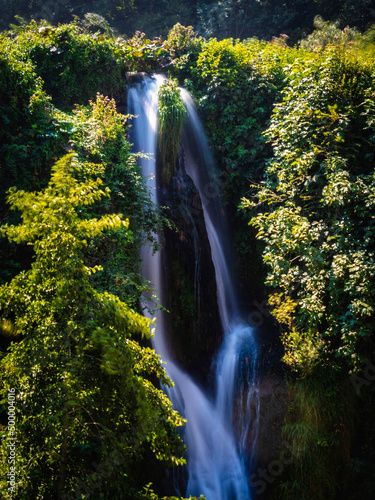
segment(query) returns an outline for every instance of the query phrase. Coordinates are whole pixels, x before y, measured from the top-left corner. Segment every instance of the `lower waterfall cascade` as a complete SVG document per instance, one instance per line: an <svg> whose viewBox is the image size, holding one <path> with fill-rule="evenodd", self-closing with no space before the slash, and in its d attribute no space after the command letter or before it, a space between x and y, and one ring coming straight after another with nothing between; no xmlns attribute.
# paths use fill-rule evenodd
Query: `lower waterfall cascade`
<svg viewBox="0 0 375 500"><path fill-rule="evenodd" d="M257 438L259 425L259 403L257 366L258 350L252 327L244 320L246 312L241 310L225 213L217 189L211 189L214 185L215 167L207 139L192 99L186 90L181 89L181 96L187 109L187 117L182 136L181 144L184 154L184 169L199 192L216 280L218 309L224 337L222 343L211 364L212 377L215 387L213 391L200 386L174 359L166 339L166 313L162 308L155 311L156 322L153 346L166 364L167 372L175 386L166 390L174 406L187 421L183 437L187 450L187 481L186 490L183 494L197 496L203 494L207 500L250 500L252 496L248 480L254 465L254 446ZM158 201L157 191L158 181L156 172L157 138L158 90L165 80L160 74L144 78L128 88L128 112L135 117L132 122L131 135L134 151L150 155L148 159L143 157L139 159L142 173L148 180L154 202ZM153 283L160 303L164 303L162 250L153 253L149 247L144 247L141 254L144 277Z"/></svg>

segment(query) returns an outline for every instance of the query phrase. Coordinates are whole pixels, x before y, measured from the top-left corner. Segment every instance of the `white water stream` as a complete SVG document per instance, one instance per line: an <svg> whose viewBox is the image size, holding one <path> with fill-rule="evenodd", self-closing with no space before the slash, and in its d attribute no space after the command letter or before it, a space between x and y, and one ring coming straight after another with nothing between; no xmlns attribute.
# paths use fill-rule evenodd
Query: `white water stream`
<svg viewBox="0 0 375 500"><path fill-rule="evenodd" d="M203 129L189 94L182 90L182 97L187 107L188 117L183 140L186 171L193 181L201 197L207 233L209 239L217 286L217 298L221 321L225 337L214 364L216 385L215 396L211 397L193 381L191 377L177 366L168 349L165 337L166 332L165 311L157 311L156 330L153 344L155 349L167 363L166 370L176 386L167 392L175 407L187 420L184 438L188 451L187 458L188 480L186 496L203 494L208 500L250 500L251 495L248 485L248 478L253 457L253 447L249 446L249 433L254 444L257 434L259 411L255 368L257 352L251 327L242 322L235 285L229 241L229 234L225 226L225 215L217 191L210 189L213 181L214 165ZM163 76L145 78L128 90L128 112L138 117L133 122L131 136L135 151L151 154L156 159L157 143L157 98L158 90L163 81ZM142 250L143 270L146 279L154 283L160 303L163 304L162 273L160 252L152 253L148 247ZM154 160L141 159L142 174L147 177L156 202L156 164ZM236 432L233 424L236 420Z"/></svg>

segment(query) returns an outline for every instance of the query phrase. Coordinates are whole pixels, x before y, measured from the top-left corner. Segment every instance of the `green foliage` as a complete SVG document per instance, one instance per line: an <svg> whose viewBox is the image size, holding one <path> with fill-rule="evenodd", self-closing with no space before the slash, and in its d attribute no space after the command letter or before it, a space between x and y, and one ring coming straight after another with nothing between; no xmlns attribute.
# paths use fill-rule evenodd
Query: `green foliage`
<svg viewBox="0 0 375 500"><path fill-rule="evenodd" d="M0 232L14 242L32 244L36 256L30 270L21 273L0 289L0 306L2 321L11 321L21 338L12 344L8 354L1 359L2 384L1 389L3 401L7 398L8 388L15 388L17 432L17 498L62 498L65 493L75 498L83 483L95 497L136 498L138 485L132 480L132 472L146 451L167 464L181 464L182 445L175 429L183 423L165 395L148 380L157 377L164 385L170 382L155 351L140 346L137 340L150 337L149 320L131 310L126 304L107 292L99 293L91 286L90 277L101 269L101 265L87 266L84 256L89 238L123 229L125 239L128 233L128 223L114 213L95 218L86 218L79 215L80 210L110 195L101 178L105 166L80 162L77 154L69 154L55 164L48 187L40 193L11 190L7 198L11 207L21 212L21 225L3 225ZM6 481L8 451L4 438L1 450L1 485L3 498L10 498ZM104 461L110 469L104 477L93 470L93 462ZM76 173L84 178L80 181L76 179Z"/></svg>
<svg viewBox="0 0 375 500"><path fill-rule="evenodd" d="M350 435L353 431L354 417L354 407L353 396L348 383L337 380L331 374L317 371L314 376L295 383L290 383L289 390L291 401L282 431L282 441L288 445L288 464L282 477L278 478L273 498L280 500L320 500L336 498L337 480L337 473L342 462L347 460L350 452Z"/></svg>
<svg viewBox="0 0 375 500"><path fill-rule="evenodd" d="M139 273L139 248L143 241L154 244L153 233L161 223L141 176L136 157L130 154L130 147L126 137L126 119L116 112L115 102L95 94L100 89L109 91L107 84L96 70L95 64L101 64L104 48L112 52L111 58L117 56L119 64L124 65L125 53L130 54L126 64L132 65L137 58L134 54L138 49L131 44L123 46L124 41L111 41L102 36L89 34L75 24L55 27L33 23L24 26L21 33L2 36L0 42L1 59L0 88L2 123L0 127L1 144L0 151L0 191L1 197L0 214L3 219L16 222L17 216L9 212L4 203L5 192L11 185L24 189L40 189L46 185L53 162L71 149L76 150L84 161L102 163L106 167L103 173L103 179L112 192L111 202L104 200L91 209L100 214L115 210L129 219L135 231L132 240L123 241L120 233L105 237L100 235L91 240L87 253L93 262L100 255L110 257L105 259L103 271L92 278L99 290L109 290L135 307L145 286L144 280ZM16 246L2 239L0 249L2 262L0 279L4 283L20 269L29 266L30 251L18 250ZM31 60L30 55L55 46L59 40L64 44L64 58L73 59L83 53L91 74L87 80L78 59L69 69L75 74L66 77L71 90L66 90L64 76L59 74L62 53L49 52L39 67L40 59ZM50 87L55 80L55 101L64 100L64 107L70 109L65 100L69 94L72 99L79 101L85 99L85 86L90 87L89 94L96 98L89 107L77 106L73 113L64 113L54 107L44 89L45 84L38 74L42 72ZM117 80L118 66L110 59L108 78L113 79L117 95L125 80Z"/></svg>
<svg viewBox="0 0 375 500"><path fill-rule="evenodd" d="M192 53L196 52L200 50L203 41L201 38L197 38L192 26L184 26L178 23L172 27L168 34L166 45L172 57L180 57L184 55L191 57Z"/></svg>
<svg viewBox="0 0 375 500"><path fill-rule="evenodd" d="M110 97L115 95L118 90L125 85L125 71L127 67L127 62L123 55L120 47L112 40L98 33L94 34L87 33L76 23L56 27L48 25L39 25L35 22L31 22L28 29L18 35L17 43L27 51L28 56L35 66L37 74L43 79L46 91L51 96L55 105L61 109L70 109L73 104L84 103L94 98L97 88Z"/></svg>
<svg viewBox="0 0 375 500"><path fill-rule="evenodd" d="M259 200L264 206L269 205L271 210L254 217L252 222L258 229L258 237L266 242L264 258L270 269L268 283L275 289L280 289L297 304L293 317L297 326L314 337L319 336L321 359L336 369L358 369L363 358L369 355L370 340L373 332L374 286L372 278L374 272L372 211L374 187L373 157L373 102L367 97L373 92L374 84L371 65L347 53L328 48L325 55L309 59L302 65L298 60L291 68L291 85L285 90L283 102L276 106L271 125L267 133L274 146L275 158L268 165L266 186L259 191Z"/></svg>
<svg viewBox="0 0 375 500"><path fill-rule="evenodd" d="M121 57L125 57L127 64L127 68L131 71L152 73L159 69L161 64L165 63L165 59L168 55L165 42L162 42L161 37L157 37L152 40L148 39L144 33L138 30L137 30L132 38L128 39L120 38L116 42L123 52Z"/></svg>
<svg viewBox="0 0 375 500"><path fill-rule="evenodd" d="M302 332L300 327L297 326L294 318L297 305L291 298L280 293L274 293L269 298L269 303L272 307L272 314L276 319L285 329L281 334L281 338L283 342L285 351L283 361L304 378L311 373L314 368L319 362L319 335L312 331Z"/></svg>
<svg viewBox="0 0 375 500"><path fill-rule="evenodd" d="M344 47L352 44L359 39L360 35L358 31L355 29L347 27L342 31L339 27L339 22L330 23L323 20L320 16L316 16L314 20L314 25L316 29L306 39L301 41L300 44L302 48L312 50L323 49L330 45L334 45Z"/></svg>
<svg viewBox="0 0 375 500"><path fill-rule="evenodd" d="M125 69L135 69L135 61L139 60L138 47L133 45L132 41L126 44L124 40L115 41L98 34L90 34L86 32L75 23L56 27L33 22L16 35L8 34L0 36L0 114L1 118L0 127L1 146L0 151L0 185L2 200L6 190L13 185L23 188L38 189L44 186L51 166L56 159L64 153L64 128L57 125L53 120L54 108L51 104L51 98L46 92L52 95L54 104L60 105L62 109L71 110L74 104L86 105L89 98L94 100L98 91L110 96L119 94L126 83ZM147 45L147 41L142 41L142 45ZM143 54L147 59L147 50ZM4 207L0 207L3 216Z"/></svg>
<svg viewBox="0 0 375 500"><path fill-rule="evenodd" d="M177 158L182 130L186 114L186 108L180 96L180 91L175 80L168 80L160 87L158 95L159 99L158 110L159 136L159 147L161 155L162 169L162 174L166 183L169 184L173 174Z"/></svg>
<svg viewBox="0 0 375 500"><path fill-rule="evenodd" d="M252 211L251 225L256 228L258 238L264 242L263 260L269 270L266 283L273 289L270 299L274 315L280 324L285 351L284 362L292 369L297 380L291 394L290 410L283 431L283 439L292 446L295 459L281 479L275 491L275 497L288 499L335 498L335 486L339 476L339 466L347 460L350 444L351 424L346 420L354 406L354 395L346 400L348 375L360 370L364 359L374 359L373 341L375 301L374 274L375 270L373 205L375 189L374 178L374 72L373 61L356 46L341 43L313 53L300 49L294 61L285 67L289 77L280 102L276 104L266 135L273 147L274 157L269 159L264 178L256 188L255 201L243 200L242 207Z"/></svg>
<svg viewBox="0 0 375 500"><path fill-rule="evenodd" d="M30 60L24 60L24 50L22 46L14 44L8 37L0 35L0 132L0 194L3 201L5 191L12 185L16 184L22 187L40 185L41 179L45 174L46 166L50 162L57 149L57 138L51 123L51 108L50 97L45 94L42 81L37 75L35 69ZM0 209L3 216L4 210L3 204Z"/></svg>
<svg viewBox="0 0 375 500"><path fill-rule="evenodd" d="M266 146L262 133L266 127L275 101L286 80L283 66L294 59L295 55L293 50L285 50L270 44L261 43L256 40L249 40L243 43L226 40L219 42L214 39L203 44L196 65L190 65L185 84L194 94L202 111L207 130L216 152L218 167L222 175L226 198L235 199L247 188L249 176L255 175L264 165L264 160L271 153Z"/></svg>
<svg viewBox="0 0 375 500"><path fill-rule="evenodd" d="M109 97L118 99L127 85L127 71L154 71L167 54L160 38L152 41L146 38L143 33L137 32L133 38L126 40L120 37L115 38L106 20L92 14L87 14L81 24L77 19L69 24L62 24L56 27L44 21L39 24L34 21L22 26L22 30L8 32L1 37L7 49L16 52L18 60L32 65L35 73L43 80L43 88L52 98L52 102L60 109L68 111L76 104L86 104L88 100L93 100L98 90ZM94 21L102 31L89 32Z"/></svg>
<svg viewBox="0 0 375 500"><path fill-rule="evenodd" d="M104 214L111 210L121 213L130 221L131 227L136 228L130 239L125 239L121 231L108 235L101 235L91 240L86 252L89 262L95 262L97 258L103 261L103 270L92 278L98 290L106 290L114 293L133 307L137 306L140 294L144 289L144 280L139 273L139 249L143 242L153 244L153 231L160 225L160 221L136 162L138 158L130 153L130 146L126 138L125 129L127 118L117 113L115 102L98 94L95 102L91 102L89 107L77 107L72 114L56 113L56 126L67 133L65 140L85 161L98 162L105 166L103 177L105 184L111 191L111 201L105 200L93 207L95 213Z"/></svg>

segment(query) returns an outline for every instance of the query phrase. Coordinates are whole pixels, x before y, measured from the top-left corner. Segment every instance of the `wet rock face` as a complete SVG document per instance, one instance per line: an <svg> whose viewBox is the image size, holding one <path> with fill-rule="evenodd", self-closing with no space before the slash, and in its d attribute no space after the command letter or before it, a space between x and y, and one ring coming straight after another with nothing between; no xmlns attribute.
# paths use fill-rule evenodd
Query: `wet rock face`
<svg viewBox="0 0 375 500"><path fill-rule="evenodd" d="M258 437L256 445L256 453L259 466L267 467L272 460L277 458L279 449L281 444L281 428L283 424L288 404L288 395L287 386L285 380L278 377L265 376L261 380L259 386L260 408L260 418L259 416L260 425Z"/></svg>
<svg viewBox="0 0 375 500"><path fill-rule="evenodd" d="M281 361L284 351L279 335L279 329L272 317L265 314L262 326L256 330L256 337L259 348L259 366L258 370L260 378L258 389L259 403L259 428L254 453L256 457L256 462L250 480L254 498L258 500L267 500L272 497L273 488L276 481L284 471L286 464L281 461L280 457L289 456L288 449L284 447L288 443L283 443L281 433L289 403L289 394L285 376L287 367Z"/></svg>
<svg viewBox="0 0 375 500"><path fill-rule="evenodd" d="M250 451L255 441L254 454L254 459L248 478L249 486L252 492L252 498L258 500L269 500L272 496L274 483L284 471L290 451L287 446L287 443L283 443L281 437L281 430L287 409L287 388L285 380L277 376L263 375L259 382L256 395L260 406L251 408L252 414L252 422L255 422L257 417L256 412L259 412L258 418L259 426L251 425L248 433L246 446ZM284 461L279 457L285 457ZM280 455L281 450L284 454ZM246 393L242 398L246 397Z"/></svg>
<svg viewBox="0 0 375 500"><path fill-rule="evenodd" d="M164 275L167 303L163 305L168 309L169 332L173 332L169 341L169 348L176 357L179 364L203 383L207 382L212 358L220 344L223 336L217 302L217 293L214 268L211 257L210 245L207 236L200 196L190 178L185 172L183 152L181 152L174 177L169 186L159 185L159 205L168 207L167 216L173 225L172 229L165 228L163 245L164 249Z"/></svg>

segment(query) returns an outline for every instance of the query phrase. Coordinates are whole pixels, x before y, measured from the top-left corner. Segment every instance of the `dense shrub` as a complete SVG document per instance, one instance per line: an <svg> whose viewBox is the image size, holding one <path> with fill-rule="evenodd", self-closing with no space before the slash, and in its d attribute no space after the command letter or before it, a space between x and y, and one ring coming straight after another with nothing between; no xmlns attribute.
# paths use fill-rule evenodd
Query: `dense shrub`
<svg viewBox="0 0 375 500"><path fill-rule="evenodd" d="M282 101L275 107L266 136L273 146L274 158L268 160L265 181L257 192L258 204L244 199L243 206L257 210L251 222L257 229L259 238L265 243L263 258L269 269L267 280L273 291L270 298L274 315L282 326L282 337L285 348L284 361L296 372L291 381L291 412L287 417L283 435L286 441L299 449L297 458L280 483L277 498L299 499L304 498L335 498L334 482L340 466L348 459L351 432L344 418L355 408L355 392L348 382L356 380L354 373L361 373L366 359L374 359L373 345L375 297L374 220L374 105L373 96L375 87L373 62L364 57L355 49L351 50L339 46L299 58L289 68L289 84L284 88ZM347 403L343 400L346 389L337 391L337 387L348 387L352 390ZM320 468L319 480L310 481ZM323 399L313 403L314 393ZM372 397L368 390L363 397ZM303 406L298 400L305 397ZM326 415L322 407L330 410Z"/></svg>

